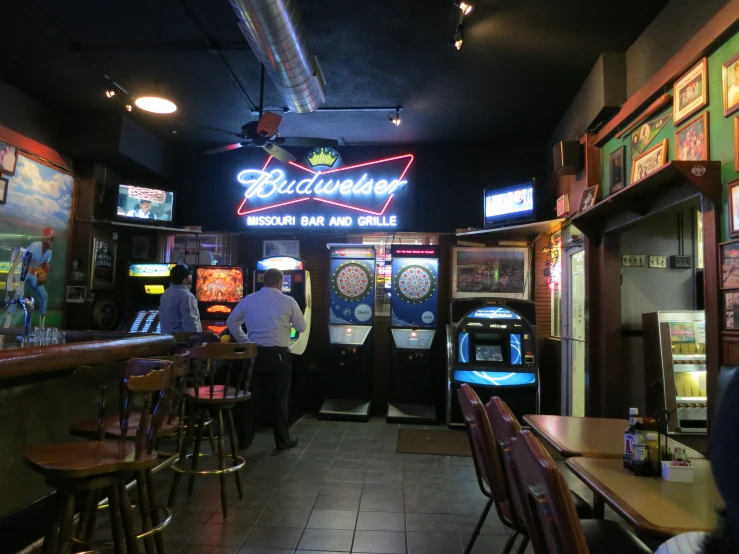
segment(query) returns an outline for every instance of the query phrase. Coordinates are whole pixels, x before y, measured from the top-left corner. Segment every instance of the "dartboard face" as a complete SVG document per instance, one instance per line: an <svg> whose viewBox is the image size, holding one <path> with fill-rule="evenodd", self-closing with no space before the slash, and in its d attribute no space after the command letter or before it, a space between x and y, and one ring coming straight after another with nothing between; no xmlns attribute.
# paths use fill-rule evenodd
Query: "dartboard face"
<svg viewBox="0 0 739 554"><path fill-rule="evenodd" d="M370 294L373 289L373 276L370 268L357 262L348 262L340 265L334 272L332 276L332 285L335 292L345 301L354 302L361 300Z"/></svg>
<svg viewBox="0 0 739 554"><path fill-rule="evenodd" d="M436 279L432 271L425 267L418 265L411 265L402 268L396 275L394 281L394 285L395 291L403 301L414 304L418 304L426 301L436 290Z"/></svg>

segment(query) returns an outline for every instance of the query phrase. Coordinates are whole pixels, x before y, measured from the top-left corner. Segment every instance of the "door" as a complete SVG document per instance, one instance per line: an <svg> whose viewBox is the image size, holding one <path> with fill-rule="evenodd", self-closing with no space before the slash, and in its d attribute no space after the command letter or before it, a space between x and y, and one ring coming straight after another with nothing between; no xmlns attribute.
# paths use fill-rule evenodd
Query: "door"
<svg viewBox="0 0 739 554"><path fill-rule="evenodd" d="M581 417L585 415L585 332L586 328L585 315L585 252L581 245L568 249L566 258L567 268L567 278L564 284L563 313L563 349L562 353L563 381L564 392L562 414Z"/></svg>

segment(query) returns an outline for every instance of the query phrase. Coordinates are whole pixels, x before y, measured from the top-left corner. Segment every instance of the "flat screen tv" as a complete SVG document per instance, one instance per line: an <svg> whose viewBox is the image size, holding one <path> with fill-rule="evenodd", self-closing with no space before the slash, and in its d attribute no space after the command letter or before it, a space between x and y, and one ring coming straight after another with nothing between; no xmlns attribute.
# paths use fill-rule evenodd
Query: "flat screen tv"
<svg viewBox="0 0 739 554"><path fill-rule="evenodd" d="M535 180L511 186L501 187L493 189L486 189L484 193L484 228L490 228L535 220L534 203L534 192Z"/></svg>
<svg viewBox="0 0 739 554"><path fill-rule="evenodd" d="M157 189L146 188L132 185L121 184L118 189L117 208L116 214L118 218L143 222L172 222L174 193Z"/></svg>

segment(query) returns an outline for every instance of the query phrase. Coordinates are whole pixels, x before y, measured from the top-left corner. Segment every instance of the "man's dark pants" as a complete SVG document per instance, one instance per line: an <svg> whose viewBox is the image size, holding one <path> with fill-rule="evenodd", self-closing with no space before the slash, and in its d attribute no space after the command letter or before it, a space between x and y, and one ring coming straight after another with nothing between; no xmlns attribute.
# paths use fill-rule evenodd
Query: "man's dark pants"
<svg viewBox="0 0 739 554"><path fill-rule="evenodd" d="M255 431L257 418L262 406L268 406L270 410L276 447L281 448L287 447L290 440L288 416L288 404L291 376L291 355L288 348L280 347L259 347L255 365L251 388L253 400L241 405L245 407L237 416L240 422L238 436L240 447L245 447L251 444Z"/></svg>

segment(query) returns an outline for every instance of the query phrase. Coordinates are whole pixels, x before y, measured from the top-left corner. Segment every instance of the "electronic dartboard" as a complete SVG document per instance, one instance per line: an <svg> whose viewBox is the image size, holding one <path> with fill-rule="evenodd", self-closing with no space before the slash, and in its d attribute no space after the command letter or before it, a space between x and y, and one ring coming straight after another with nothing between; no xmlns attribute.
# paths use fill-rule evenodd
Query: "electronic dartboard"
<svg viewBox="0 0 739 554"><path fill-rule="evenodd" d="M331 248L331 269L330 324L339 324L372 325L374 319L375 265L375 252L373 247L344 245Z"/></svg>
<svg viewBox="0 0 739 554"><path fill-rule="evenodd" d="M332 274L331 280L333 290L337 294L344 300L350 302L357 302L367 297L374 289L374 278L370 267L358 261L351 261L340 264Z"/></svg>
<svg viewBox="0 0 739 554"><path fill-rule="evenodd" d="M419 304L424 302L436 291L437 283L436 276L431 269L420 265L410 265L402 268L394 277L393 282L394 286L393 290L398 296L401 301L413 304Z"/></svg>
<svg viewBox="0 0 739 554"><path fill-rule="evenodd" d="M438 262L438 252L435 247L408 247L401 245L393 247L392 272L392 293L391 304L392 326L414 328L437 326Z"/></svg>

